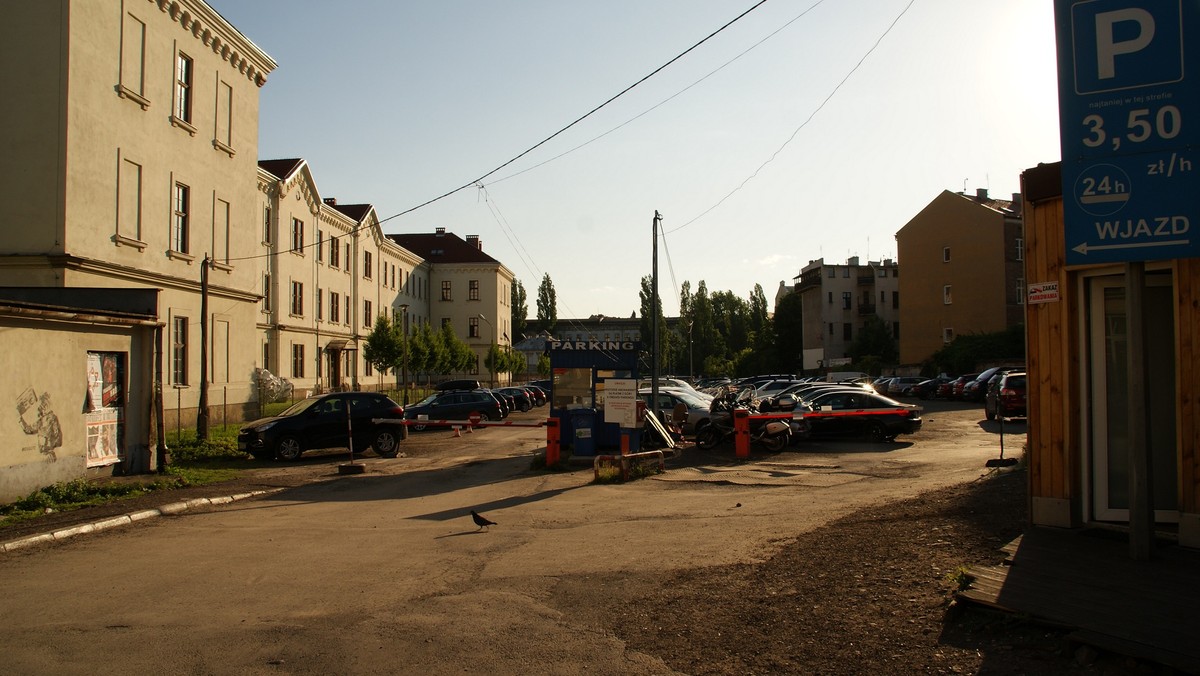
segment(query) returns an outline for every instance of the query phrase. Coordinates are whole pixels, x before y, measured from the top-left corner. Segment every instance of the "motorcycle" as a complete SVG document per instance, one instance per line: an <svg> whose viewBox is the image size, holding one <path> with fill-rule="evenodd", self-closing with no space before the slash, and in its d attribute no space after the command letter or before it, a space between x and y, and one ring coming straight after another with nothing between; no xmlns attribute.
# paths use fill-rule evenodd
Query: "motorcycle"
<svg viewBox="0 0 1200 676"><path fill-rule="evenodd" d="M733 436L735 430L733 412L735 408L745 408L753 414L759 412L753 403L752 396L755 391L751 388L743 388L739 390L729 390L714 398L710 406L710 423L697 432L696 441L697 446L703 449L711 449ZM751 421L750 440L770 452L782 451L788 444L791 436L791 424L785 420L767 420L759 422Z"/></svg>

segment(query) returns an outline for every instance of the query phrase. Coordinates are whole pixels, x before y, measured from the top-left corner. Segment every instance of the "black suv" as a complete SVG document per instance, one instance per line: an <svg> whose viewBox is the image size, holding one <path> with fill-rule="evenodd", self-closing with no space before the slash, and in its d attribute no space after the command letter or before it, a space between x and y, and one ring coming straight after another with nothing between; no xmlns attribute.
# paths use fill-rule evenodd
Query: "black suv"
<svg viewBox="0 0 1200 676"><path fill-rule="evenodd" d="M238 448L260 459L274 458L291 461L298 459L305 450L348 447L349 429L353 430L354 450L362 452L369 446L381 457L396 457L404 433L402 425L376 424L373 419L400 419L404 417L404 409L384 394L361 392L341 392L308 398L298 402L278 415L250 422L243 426L238 437Z"/></svg>
<svg viewBox="0 0 1200 676"><path fill-rule="evenodd" d="M423 431L427 426L420 421L436 420L467 421L475 414L480 421L499 420L505 417L505 413L495 396L487 390L477 389L475 390L457 390L437 392L404 410L404 417L410 421L409 428L416 431Z"/></svg>

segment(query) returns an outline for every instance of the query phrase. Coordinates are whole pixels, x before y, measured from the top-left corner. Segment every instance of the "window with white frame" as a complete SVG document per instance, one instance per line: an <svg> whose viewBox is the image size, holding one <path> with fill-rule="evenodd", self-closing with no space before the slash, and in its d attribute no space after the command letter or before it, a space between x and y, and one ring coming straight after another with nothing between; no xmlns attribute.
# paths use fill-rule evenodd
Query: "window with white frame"
<svg viewBox="0 0 1200 676"><path fill-rule="evenodd" d="M172 329L171 340L172 346L171 383L176 386L188 386L188 327L189 321L187 317L175 316L172 320Z"/></svg>
<svg viewBox="0 0 1200 676"><path fill-rule="evenodd" d="M305 346L302 344L292 344L292 351L291 376L294 378L303 378L305 369Z"/></svg>
<svg viewBox="0 0 1200 676"><path fill-rule="evenodd" d="M952 304L952 285L943 285L943 303L947 305Z"/></svg>
<svg viewBox="0 0 1200 676"><path fill-rule="evenodd" d="M951 251L950 247L944 247L943 252L942 259L944 263L951 261Z"/></svg>
<svg viewBox="0 0 1200 676"><path fill-rule="evenodd" d="M943 342L947 344L951 343L954 339L954 329L947 327L943 329Z"/></svg>
<svg viewBox="0 0 1200 676"><path fill-rule="evenodd" d="M297 218L292 218L291 251L299 254L303 254L304 244L304 222Z"/></svg>
<svg viewBox="0 0 1200 676"><path fill-rule="evenodd" d="M1016 303L1020 305L1025 303L1025 296L1027 292L1025 286L1024 279L1019 277L1016 281L1016 290L1015 288Z"/></svg>
<svg viewBox="0 0 1200 676"><path fill-rule="evenodd" d="M476 338L480 337L480 332L479 317L470 317L468 321L468 337L472 338Z"/></svg>
<svg viewBox="0 0 1200 676"><path fill-rule="evenodd" d="M1024 247L1023 238L1015 238L1015 260L1019 261L1023 261Z"/></svg>
<svg viewBox="0 0 1200 676"><path fill-rule="evenodd" d="M441 301L452 301L452 288L450 280L443 280L441 284Z"/></svg>
<svg viewBox="0 0 1200 676"><path fill-rule="evenodd" d="M479 295L480 289L479 280L469 280L468 300L477 301L481 299Z"/></svg>
<svg viewBox="0 0 1200 676"><path fill-rule="evenodd" d="M190 201L190 187L181 183L176 183L174 187L173 216L171 227L171 250L181 253L189 253Z"/></svg>
<svg viewBox="0 0 1200 676"><path fill-rule="evenodd" d="M174 115L175 120L189 125L192 121L193 74L194 66L192 59L180 51L176 59Z"/></svg>

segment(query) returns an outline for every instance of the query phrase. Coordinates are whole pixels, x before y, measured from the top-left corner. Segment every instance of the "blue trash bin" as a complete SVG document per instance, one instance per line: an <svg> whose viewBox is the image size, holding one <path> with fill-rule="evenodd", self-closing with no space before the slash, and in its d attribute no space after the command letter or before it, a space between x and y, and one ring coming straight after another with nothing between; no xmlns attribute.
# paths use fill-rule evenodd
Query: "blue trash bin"
<svg viewBox="0 0 1200 676"><path fill-rule="evenodd" d="M570 412L572 435L573 454L583 456L596 455L596 449L595 410L588 408L572 409Z"/></svg>

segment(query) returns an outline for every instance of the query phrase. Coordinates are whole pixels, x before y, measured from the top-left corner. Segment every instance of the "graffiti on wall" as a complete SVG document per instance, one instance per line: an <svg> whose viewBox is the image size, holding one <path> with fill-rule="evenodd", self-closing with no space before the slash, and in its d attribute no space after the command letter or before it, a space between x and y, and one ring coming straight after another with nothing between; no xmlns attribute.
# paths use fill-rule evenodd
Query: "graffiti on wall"
<svg viewBox="0 0 1200 676"><path fill-rule="evenodd" d="M56 449L63 445L60 421L52 408L49 392L44 392L40 396L31 388L27 388L17 399L17 408L24 434L36 437L36 444L22 448L29 451L38 450L47 462L57 461Z"/></svg>

